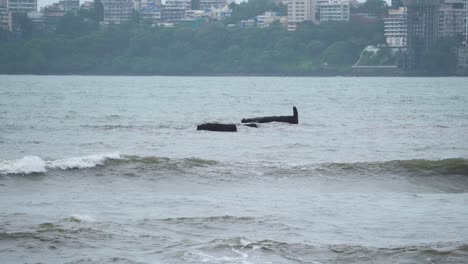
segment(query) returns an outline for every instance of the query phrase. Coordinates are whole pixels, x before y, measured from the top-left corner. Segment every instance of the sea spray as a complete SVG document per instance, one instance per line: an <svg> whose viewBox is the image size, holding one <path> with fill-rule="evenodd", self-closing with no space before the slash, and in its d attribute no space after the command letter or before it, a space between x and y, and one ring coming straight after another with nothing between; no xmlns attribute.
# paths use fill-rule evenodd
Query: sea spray
<svg viewBox="0 0 468 264"><path fill-rule="evenodd" d="M0 174L22 174L39 173L43 173L47 171L46 162L40 158L36 156L26 156L22 158L14 160L8 160L0 161Z"/></svg>
<svg viewBox="0 0 468 264"><path fill-rule="evenodd" d="M39 157L35 156L26 156L20 159L0 161L0 175L17 174L23 174L23 175L35 173L45 173L49 169L59 169L63 170L74 169L82 169L91 168L102 165L108 160L120 159L121 155L117 152L116 153L100 154L62 159L49 161L45 161Z"/></svg>

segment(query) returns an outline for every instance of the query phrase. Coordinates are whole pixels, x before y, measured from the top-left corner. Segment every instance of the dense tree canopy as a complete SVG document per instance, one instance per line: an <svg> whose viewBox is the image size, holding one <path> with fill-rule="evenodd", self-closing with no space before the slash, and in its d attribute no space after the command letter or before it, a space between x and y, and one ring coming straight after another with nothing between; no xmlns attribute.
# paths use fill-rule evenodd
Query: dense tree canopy
<svg viewBox="0 0 468 264"><path fill-rule="evenodd" d="M232 20L221 23L207 23L197 27L178 25L174 28L164 28L134 21L120 25L100 26L98 21L102 19L102 5L99 0L95 0L94 6L90 11L64 15L53 32L37 32L28 17L16 17L22 30L21 34L0 31L0 62L0 74L98 74L143 75L214 75L237 74L276 75L315 75L346 74L360 57L362 49L369 45L380 45L386 41L383 32L383 23L337 22L323 23L318 25L308 22L301 23L297 31L289 32L277 24L267 28L242 28L229 26L230 23L283 7L277 5L271 0L252 0L247 3L231 5L234 10ZM426 54L424 64L428 73L435 74L452 74L455 68L456 60L453 49L453 41L446 40L430 53ZM389 49L383 49L375 55L363 53L360 62L369 65L388 65L396 62Z"/></svg>
<svg viewBox="0 0 468 264"><path fill-rule="evenodd" d="M287 6L281 3L277 4L274 0L252 0L250 1L245 1L238 4L234 2L229 5L232 11L231 17L225 20L226 23L236 23L241 20L254 18L254 17L264 13L268 11L272 11L276 12L281 16L287 16Z"/></svg>
<svg viewBox="0 0 468 264"><path fill-rule="evenodd" d="M205 74L323 74L324 66L329 71L350 67L358 58L362 48L369 44L379 43L383 41L382 28L381 24L329 23L318 26L310 23L303 23L296 32L289 32L278 25L263 29L257 28L232 28L220 23L209 23L197 28L179 26L174 28L161 28L143 24L116 25L98 29L91 23L71 14L64 17L57 28L57 34L39 37L12 39L0 43L0 61L12 62L0 65L0 73L71 74L143 74L182 75Z"/></svg>

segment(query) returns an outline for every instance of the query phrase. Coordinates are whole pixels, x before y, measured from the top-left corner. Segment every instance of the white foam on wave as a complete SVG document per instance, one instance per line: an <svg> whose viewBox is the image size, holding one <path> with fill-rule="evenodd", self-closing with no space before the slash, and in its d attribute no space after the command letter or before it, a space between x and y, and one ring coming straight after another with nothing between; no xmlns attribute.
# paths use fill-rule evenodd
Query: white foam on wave
<svg viewBox="0 0 468 264"><path fill-rule="evenodd" d="M193 250L185 253L185 254L184 258L190 262L215 263L246 264L254 264L246 259L250 256L248 254L235 249L230 249L238 256L213 256L199 250Z"/></svg>
<svg viewBox="0 0 468 264"><path fill-rule="evenodd" d="M94 218L88 215L84 215L74 214L67 219L71 222L94 222L95 220Z"/></svg>
<svg viewBox="0 0 468 264"><path fill-rule="evenodd" d="M47 168L67 170L68 169L78 169L91 168L100 165L104 165L104 162L109 159L120 159L121 155L118 152L114 153L99 155L92 155L80 157L75 157L47 162Z"/></svg>
<svg viewBox="0 0 468 264"><path fill-rule="evenodd" d="M104 161L111 159L120 159L123 157L117 152L114 153L100 154L62 159L49 161L45 161L39 157L35 156L26 156L20 159L0 161L0 174L6 175L9 174L20 174L43 173L50 169L60 169L64 170L71 169L79 169L92 168L100 165L104 165Z"/></svg>
<svg viewBox="0 0 468 264"><path fill-rule="evenodd" d="M22 158L14 160L5 160L0 162L0 174L23 174L38 173L42 173L47 171L46 162L40 158L36 156L26 156Z"/></svg>

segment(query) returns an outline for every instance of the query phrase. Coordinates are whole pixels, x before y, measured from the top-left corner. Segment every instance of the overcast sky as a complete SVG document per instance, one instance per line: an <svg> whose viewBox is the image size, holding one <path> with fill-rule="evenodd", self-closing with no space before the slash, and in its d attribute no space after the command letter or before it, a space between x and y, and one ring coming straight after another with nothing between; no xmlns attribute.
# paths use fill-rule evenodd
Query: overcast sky
<svg viewBox="0 0 468 264"><path fill-rule="evenodd" d="M51 5L50 4L58 2L60 0L37 0L38 2L38 4L39 8L47 5ZM80 3L82 3L86 0L80 0ZM361 2L365 2L365 0L357 0ZM385 0L389 3L392 1L390 0ZM240 0L237 0L237 2L240 2Z"/></svg>

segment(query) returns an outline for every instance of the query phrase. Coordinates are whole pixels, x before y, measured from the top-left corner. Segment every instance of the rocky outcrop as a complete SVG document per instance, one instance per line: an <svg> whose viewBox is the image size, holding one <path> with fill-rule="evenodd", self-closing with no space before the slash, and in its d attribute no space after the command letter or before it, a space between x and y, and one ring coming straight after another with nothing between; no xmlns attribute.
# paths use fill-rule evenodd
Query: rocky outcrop
<svg viewBox="0 0 468 264"><path fill-rule="evenodd" d="M234 124L228 124L210 123L206 123L197 126L197 130L218 131L216 132L237 132L237 126Z"/></svg>
<svg viewBox="0 0 468 264"><path fill-rule="evenodd" d="M260 123L279 122L283 122L293 124L298 124L298 112L296 107L294 105L293 110L293 116L273 116L261 117L249 118L245 118L240 121L243 123Z"/></svg>

